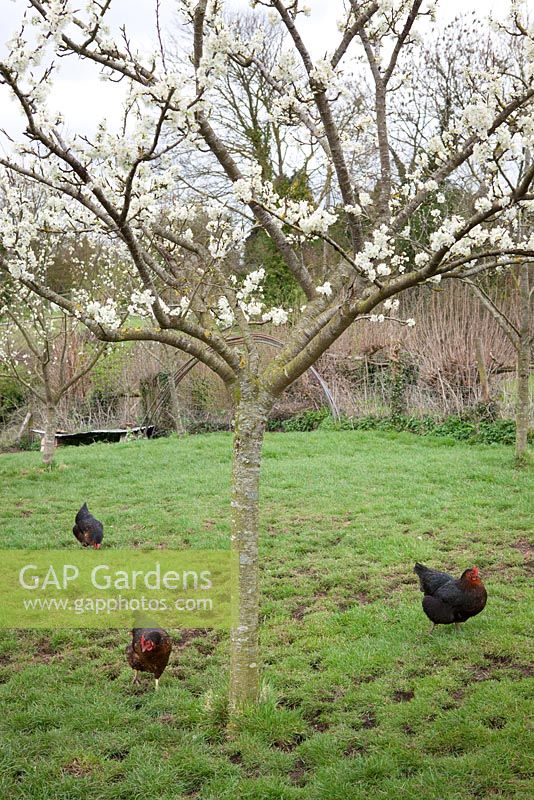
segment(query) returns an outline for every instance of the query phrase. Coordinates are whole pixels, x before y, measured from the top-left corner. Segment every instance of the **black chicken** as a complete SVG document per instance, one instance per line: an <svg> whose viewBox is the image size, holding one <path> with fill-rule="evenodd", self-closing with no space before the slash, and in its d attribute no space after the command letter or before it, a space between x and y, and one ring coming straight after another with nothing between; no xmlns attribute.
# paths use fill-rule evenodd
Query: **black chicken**
<svg viewBox="0 0 534 800"><path fill-rule="evenodd" d="M73 528L73 533L76 539L85 547L91 546L95 549L100 549L103 538L103 527L102 523L93 517L89 511L85 502L76 515L75 520L75 524Z"/></svg>
<svg viewBox="0 0 534 800"><path fill-rule="evenodd" d="M424 595L422 602L423 610L432 623L431 634L436 624L449 624L454 623L457 628L469 618L478 614L484 609L487 599L487 592L479 576L479 571L476 566L463 572L461 577L457 580L447 573L437 571L416 562L414 569L419 578L420 588Z"/></svg>
<svg viewBox="0 0 534 800"><path fill-rule="evenodd" d="M135 670L134 683L139 683L138 672L149 672L155 675L155 689L159 689L159 680L167 665L172 649L171 639L166 631L160 628L133 628L132 633L132 641L126 652L129 665Z"/></svg>

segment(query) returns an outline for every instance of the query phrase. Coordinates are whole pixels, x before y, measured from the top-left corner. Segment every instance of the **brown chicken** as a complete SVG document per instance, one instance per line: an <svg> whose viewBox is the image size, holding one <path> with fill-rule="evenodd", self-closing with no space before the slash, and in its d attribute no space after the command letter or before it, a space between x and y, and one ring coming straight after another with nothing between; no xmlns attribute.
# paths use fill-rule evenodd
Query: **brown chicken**
<svg viewBox="0 0 534 800"><path fill-rule="evenodd" d="M424 595L422 602L423 610L432 623L431 634L436 624L454 624L459 629L459 624L476 615L484 609L487 599L487 592L479 576L479 571L476 566L465 570L457 581L451 575L429 568L417 562L413 570L419 576L420 588Z"/></svg>
<svg viewBox="0 0 534 800"><path fill-rule="evenodd" d="M127 648L127 657L129 665L135 670L134 683L139 683L138 672L151 672L155 677L155 689L159 689L159 680L167 665L172 649L171 639L166 631L160 628L133 628L132 633L132 642Z"/></svg>
<svg viewBox="0 0 534 800"><path fill-rule="evenodd" d="M73 533L77 540L85 547L91 546L95 549L100 549L103 538L103 526L101 522L93 517L89 511L85 502L76 515L75 520L75 524L73 528Z"/></svg>

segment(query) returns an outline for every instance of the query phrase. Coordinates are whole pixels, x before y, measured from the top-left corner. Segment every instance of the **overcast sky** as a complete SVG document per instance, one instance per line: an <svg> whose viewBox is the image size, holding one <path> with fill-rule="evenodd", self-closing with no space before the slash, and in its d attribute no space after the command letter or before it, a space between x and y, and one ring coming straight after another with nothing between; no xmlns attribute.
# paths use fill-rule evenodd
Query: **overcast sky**
<svg viewBox="0 0 534 800"><path fill-rule="evenodd" d="M120 115L121 88L98 79L98 74L93 65L71 59L63 61L51 98L51 106L63 112L68 131L91 133L98 122L104 117L113 125L118 123ZM299 17L299 27L313 55L318 58L334 48L339 38L336 23L343 5L341 0L307 0L307 4L313 10L310 18ZM125 23L133 44L141 48L150 47L156 37L154 14L155 0L113 0L110 13L107 17L113 26ZM499 17L508 3L504 0L439 0L438 24L448 22L459 13L474 11L481 15L492 13ZM5 51L5 43L17 29L27 0L0 0L0 57ZM21 116L5 87L0 86L0 128L7 130L18 138L24 126ZM161 0L163 30L173 28L174 6L173 0ZM237 10L248 10L249 0L228 0L227 7ZM534 9L534 0L529 0L529 6Z"/></svg>

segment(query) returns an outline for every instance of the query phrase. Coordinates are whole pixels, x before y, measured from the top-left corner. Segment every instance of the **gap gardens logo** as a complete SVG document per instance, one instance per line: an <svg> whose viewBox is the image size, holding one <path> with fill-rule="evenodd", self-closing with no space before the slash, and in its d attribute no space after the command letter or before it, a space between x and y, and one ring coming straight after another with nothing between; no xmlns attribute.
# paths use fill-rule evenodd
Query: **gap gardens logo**
<svg viewBox="0 0 534 800"><path fill-rule="evenodd" d="M231 551L176 551L132 550L100 551L3 550L0 568L0 628L93 628L152 625L178 627L205 627L228 628L232 625L232 599L235 595L233 588L236 572L236 559Z"/></svg>

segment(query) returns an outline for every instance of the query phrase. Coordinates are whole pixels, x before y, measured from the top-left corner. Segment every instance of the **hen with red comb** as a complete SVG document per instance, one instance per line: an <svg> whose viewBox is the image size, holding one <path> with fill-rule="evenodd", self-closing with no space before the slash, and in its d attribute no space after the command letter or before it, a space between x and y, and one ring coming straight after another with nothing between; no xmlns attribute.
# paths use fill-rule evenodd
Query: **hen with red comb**
<svg viewBox="0 0 534 800"><path fill-rule="evenodd" d="M172 649L172 643L169 635L163 628L133 628L132 633L132 641L126 651L129 665L135 670L134 683L139 683L138 672L148 672L153 674L155 678L155 689L159 689L159 680L167 665Z"/></svg>
<svg viewBox="0 0 534 800"><path fill-rule="evenodd" d="M487 592L480 578L478 568L475 566L464 571L458 580L449 574L432 569L417 562L413 570L419 576L420 588L424 595L422 602L423 610L432 623L431 634L436 624L453 624L457 627L471 617L477 615L484 609L487 599Z"/></svg>

